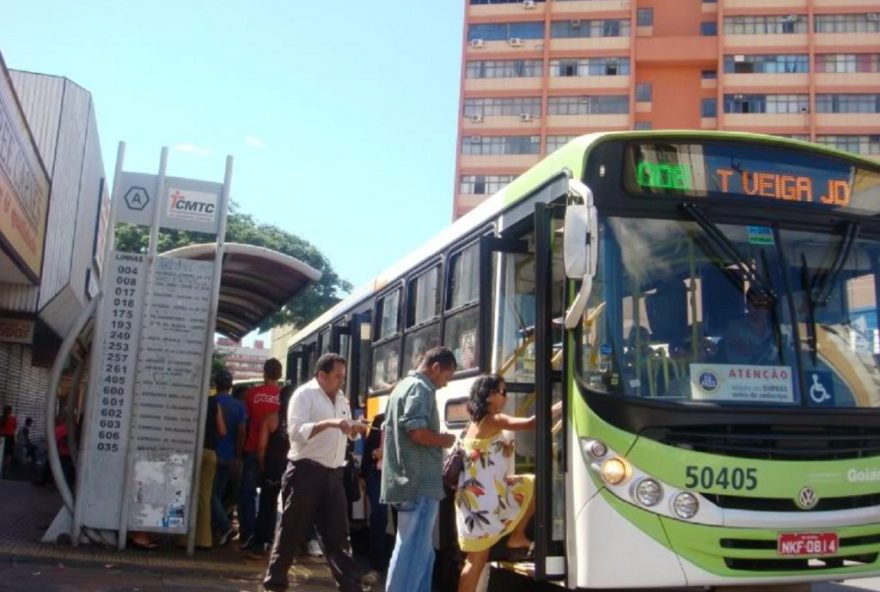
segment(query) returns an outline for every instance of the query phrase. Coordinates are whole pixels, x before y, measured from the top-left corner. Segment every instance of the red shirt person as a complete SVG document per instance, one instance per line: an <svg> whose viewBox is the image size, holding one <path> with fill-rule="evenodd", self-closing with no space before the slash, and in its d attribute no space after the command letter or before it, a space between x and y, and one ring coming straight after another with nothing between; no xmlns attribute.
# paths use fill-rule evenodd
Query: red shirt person
<svg viewBox="0 0 880 592"><path fill-rule="evenodd" d="M14 441L17 428L17 419L12 413L12 405L4 405L2 416L0 416L0 437L5 438L5 443L2 462L4 472L10 468L14 453L15 443Z"/></svg>
<svg viewBox="0 0 880 592"><path fill-rule="evenodd" d="M256 550L260 542L253 540L258 519L256 503L257 499L256 492L260 473L257 453L259 446L259 438L260 428L265 417L270 413L279 412L279 388L278 383L282 373L281 363L276 358L271 358L264 363L264 384L253 387L245 394L244 403L248 418L247 434L245 440L238 511L240 530L239 540L243 549Z"/></svg>

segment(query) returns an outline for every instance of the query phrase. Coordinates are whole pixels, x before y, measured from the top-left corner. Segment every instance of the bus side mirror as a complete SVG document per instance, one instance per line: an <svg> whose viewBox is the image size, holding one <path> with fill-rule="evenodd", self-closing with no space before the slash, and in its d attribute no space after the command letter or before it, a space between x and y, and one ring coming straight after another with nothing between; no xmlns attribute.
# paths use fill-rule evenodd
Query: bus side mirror
<svg viewBox="0 0 880 592"><path fill-rule="evenodd" d="M571 179L569 183L569 192L572 202L567 206L564 224L563 251L564 267L567 279L582 279L581 288L565 316L565 326L569 329L576 328L586 306L592 287L592 281L596 273L598 256L598 226L596 210L593 201L592 191L584 183Z"/></svg>

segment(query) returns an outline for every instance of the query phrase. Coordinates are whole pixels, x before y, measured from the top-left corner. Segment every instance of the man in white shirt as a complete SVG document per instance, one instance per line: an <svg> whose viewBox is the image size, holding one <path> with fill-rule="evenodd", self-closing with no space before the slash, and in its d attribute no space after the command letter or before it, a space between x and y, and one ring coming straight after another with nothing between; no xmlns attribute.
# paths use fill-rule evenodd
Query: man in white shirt
<svg viewBox="0 0 880 592"><path fill-rule="evenodd" d="M346 375L346 360L337 354L328 353L321 356L316 363L315 378L299 387L292 396L287 411L287 422L290 445L287 468L282 479L283 507L281 521L276 531L268 568L263 581L264 590L283 591L288 587L288 571L293 562L295 552L301 547L313 523L317 528L323 550L331 571L342 592L361 592L372 587L379 579L375 572L365 572L352 558L349 539L348 510L343 478L347 441L365 432L368 426L351 418L348 400L341 391Z"/></svg>

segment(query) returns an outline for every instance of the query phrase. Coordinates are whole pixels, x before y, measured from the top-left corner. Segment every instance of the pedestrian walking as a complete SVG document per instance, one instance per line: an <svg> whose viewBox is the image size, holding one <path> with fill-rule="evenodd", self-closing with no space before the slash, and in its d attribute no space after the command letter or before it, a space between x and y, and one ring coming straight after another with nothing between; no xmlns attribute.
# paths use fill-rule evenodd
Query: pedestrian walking
<svg viewBox="0 0 880 592"><path fill-rule="evenodd" d="M13 409L11 405L5 405L3 409L2 416L0 416L0 437L5 441L3 450L2 469L1 473L5 473L9 471L12 464L15 448L15 437L17 429L17 418L13 413Z"/></svg>
<svg viewBox="0 0 880 592"><path fill-rule="evenodd" d="M384 433L381 500L397 509L397 534L386 581L386 592L430 592L435 555L432 540L433 529L440 501L445 496L441 473L443 449L455 443L455 435L440 432L439 412L435 400L436 390L445 386L454 374L457 364L453 353L443 346L430 349L425 354L417 370L399 382L392 391L386 410Z"/></svg>
<svg viewBox="0 0 880 592"><path fill-rule="evenodd" d="M245 406L248 419L246 439L245 439L238 511L241 547L244 550L256 550L253 544L257 517L257 487L259 478L258 445L260 428L266 415L278 411L280 389L278 383L282 373L281 363L275 358L270 358L264 364L264 384L250 388L245 396Z"/></svg>
<svg viewBox="0 0 880 592"><path fill-rule="evenodd" d="M200 489L197 510L195 546L201 549L210 549L213 545L212 522L212 508L213 488L217 462L216 453L216 445L218 440L226 436L227 428L223 414L215 396L209 396L207 402L207 410L205 420L205 429L203 441L203 450L200 468Z"/></svg>
<svg viewBox="0 0 880 592"><path fill-rule="evenodd" d="M366 572L353 561L349 539L348 510L343 478L347 442L366 431L367 424L352 420L348 400L341 391L346 375L346 360L337 354L327 353L317 359L315 377L295 391L288 406L287 421L290 448L287 467L282 479L283 504L281 521L275 535L268 567L263 582L264 590L279 591L287 589L288 575L295 553L303 543L312 524L317 527L321 545L333 576L341 592L361 592L372 587L379 579L374 571Z"/></svg>
<svg viewBox="0 0 880 592"><path fill-rule="evenodd" d="M247 416L244 404L237 400L230 394L233 384L233 374L227 370L221 370L215 377L216 397L217 403L225 419L227 430L226 435L218 439L215 450L217 459L212 498L212 524L218 535L218 546L224 546L234 532L223 500L227 488L232 478L235 460L241 456L246 434Z"/></svg>

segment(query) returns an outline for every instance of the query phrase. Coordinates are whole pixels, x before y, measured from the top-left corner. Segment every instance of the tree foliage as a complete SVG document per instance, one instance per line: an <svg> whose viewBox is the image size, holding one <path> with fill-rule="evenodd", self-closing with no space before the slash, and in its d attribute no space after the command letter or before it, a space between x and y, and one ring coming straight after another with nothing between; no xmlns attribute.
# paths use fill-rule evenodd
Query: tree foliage
<svg viewBox="0 0 880 592"><path fill-rule="evenodd" d="M234 203L227 220L226 242L242 243L268 248L301 260L322 273L321 279L293 298L279 311L267 318L258 329L262 331L284 324L303 326L340 300L340 294L351 291L351 284L339 277L326 257L311 243L272 224L258 223L251 215L238 212ZM150 228L127 224L119 224L116 230L116 250L124 252L147 252ZM215 241L214 237L208 234L176 230L162 230L159 235L158 253L188 245Z"/></svg>

